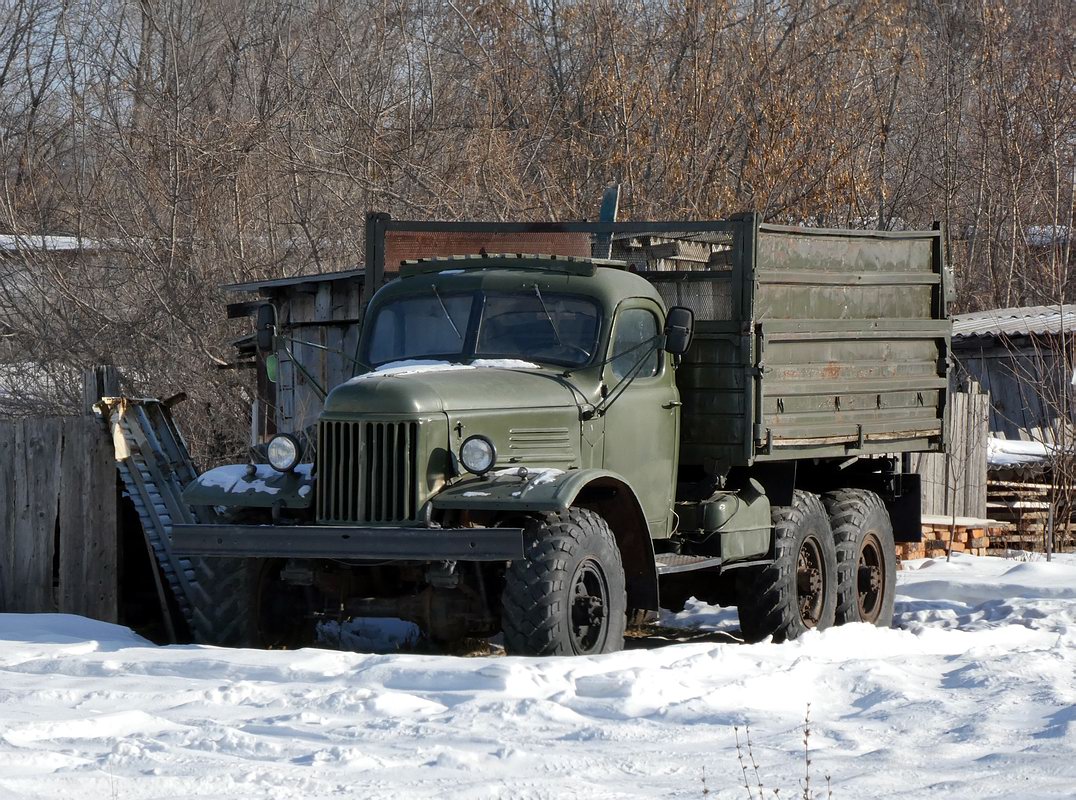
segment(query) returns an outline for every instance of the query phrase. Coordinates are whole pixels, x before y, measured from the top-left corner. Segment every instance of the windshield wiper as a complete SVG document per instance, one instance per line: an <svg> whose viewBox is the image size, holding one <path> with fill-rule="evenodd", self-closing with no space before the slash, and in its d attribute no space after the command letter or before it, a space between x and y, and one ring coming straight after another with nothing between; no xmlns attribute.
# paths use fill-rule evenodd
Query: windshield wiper
<svg viewBox="0 0 1076 800"><path fill-rule="evenodd" d="M439 293L439 292L435 284L431 284L431 288L447 319L458 338L462 343L463 338L459 331Z"/></svg>
<svg viewBox="0 0 1076 800"><path fill-rule="evenodd" d="M534 284L534 289L536 296L549 323L553 331L557 346L564 347L561 339L558 328L545 303L539 288L538 284Z"/></svg>

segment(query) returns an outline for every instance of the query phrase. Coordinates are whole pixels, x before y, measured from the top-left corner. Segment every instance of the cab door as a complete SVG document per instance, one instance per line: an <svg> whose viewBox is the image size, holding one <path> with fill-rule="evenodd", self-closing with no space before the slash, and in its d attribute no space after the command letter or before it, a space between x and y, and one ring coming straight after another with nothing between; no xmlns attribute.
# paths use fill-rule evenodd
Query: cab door
<svg viewBox="0 0 1076 800"><path fill-rule="evenodd" d="M680 401L669 356L659 346L664 314L653 300L639 298L622 302L617 309L610 337L609 360L602 373L606 397L604 467L625 476L636 492L644 510L652 538L664 538L671 534L678 451Z"/></svg>

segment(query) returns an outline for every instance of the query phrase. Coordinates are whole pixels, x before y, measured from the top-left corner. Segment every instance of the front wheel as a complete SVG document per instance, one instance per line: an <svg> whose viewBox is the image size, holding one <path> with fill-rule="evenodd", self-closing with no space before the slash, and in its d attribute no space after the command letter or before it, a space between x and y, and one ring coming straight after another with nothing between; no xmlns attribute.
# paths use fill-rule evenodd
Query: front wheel
<svg viewBox="0 0 1076 800"><path fill-rule="evenodd" d="M753 575L746 575L739 588L738 608L742 632L748 639L758 640L772 635L775 642L794 639L810 629L824 629L834 624L837 599L837 555L827 513L818 495L796 490L791 506L775 507L772 512L775 541L775 559L773 564L761 568Z"/></svg>
<svg viewBox="0 0 1076 800"><path fill-rule="evenodd" d="M625 578L619 549L609 526L601 516L589 510L573 508L531 520L525 528L525 557L512 563L507 571L502 599L502 623L506 651L513 655L590 655L622 650L626 621L626 599Z"/></svg>

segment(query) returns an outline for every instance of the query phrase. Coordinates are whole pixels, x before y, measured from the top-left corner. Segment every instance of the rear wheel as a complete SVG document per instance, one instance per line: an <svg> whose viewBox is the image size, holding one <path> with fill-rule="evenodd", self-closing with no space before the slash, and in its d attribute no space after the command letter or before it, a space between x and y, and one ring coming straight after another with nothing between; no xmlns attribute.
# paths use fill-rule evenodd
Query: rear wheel
<svg viewBox="0 0 1076 800"><path fill-rule="evenodd" d="M856 489L842 489L826 494L823 500L830 517L836 546L838 578L836 623L865 622L883 627L891 627L894 610L896 557L891 520L882 500L873 492Z"/></svg>
<svg viewBox="0 0 1076 800"><path fill-rule="evenodd" d="M622 650L626 619L625 577L619 550L609 526L601 516L589 510L574 508L529 521L525 528L525 558L512 562L506 573L502 602L502 623L506 652L515 655L591 655Z"/></svg>
<svg viewBox="0 0 1076 800"><path fill-rule="evenodd" d="M775 541L775 562L750 574L745 574L739 588L738 608L742 633L749 639L758 640L772 635L775 641L793 639L810 629L824 629L834 623L837 598L836 551L828 517L820 499L816 495L796 490L791 506L775 507L772 512Z"/></svg>

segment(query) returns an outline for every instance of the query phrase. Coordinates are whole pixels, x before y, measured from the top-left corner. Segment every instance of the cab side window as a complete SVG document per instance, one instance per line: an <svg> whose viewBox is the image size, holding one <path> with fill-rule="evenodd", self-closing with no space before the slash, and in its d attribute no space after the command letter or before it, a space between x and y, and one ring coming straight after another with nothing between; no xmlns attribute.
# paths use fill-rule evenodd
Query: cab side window
<svg viewBox="0 0 1076 800"><path fill-rule="evenodd" d="M658 323L654 314L645 309L634 308L623 310L619 315L615 326L611 351L610 369L615 380L619 380L634 372L636 378L645 378L654 376L659 372L661 352L657 345Z"/></svg>

